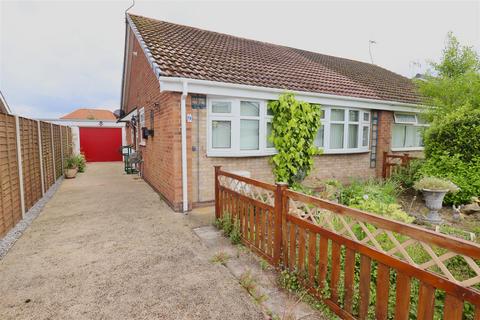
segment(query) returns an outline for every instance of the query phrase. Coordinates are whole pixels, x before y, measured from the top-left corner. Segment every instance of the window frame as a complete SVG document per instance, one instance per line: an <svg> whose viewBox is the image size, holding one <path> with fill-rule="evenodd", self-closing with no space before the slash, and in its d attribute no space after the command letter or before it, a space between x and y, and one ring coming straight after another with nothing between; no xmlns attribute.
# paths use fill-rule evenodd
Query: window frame
<svg viewBox="0 0 480 320"><path fill-rule="evenodd" d="M429 127L429 123L421 123L419 120L419 116L417 113L399 112L394 112L393 117L393 123L391 131L391 151L422 151L424 150L424 146L401 147L394 147L393 143L394 137L394 131L395 125L400 125L408 127L408 126L416 128L422 128ZM404 122L398 120L398 115L411 115L415 116L415 122Z"/></svg>
<svg viewBox="0 0 480 320"><path fill-rule="evenodd" d="M142 130L143 127L146 127L145 108L143 107L138 110L138 130L139 144L141 146L146 146L146 141L143 137Z"/></svg>
<svg viewBox="0 0 480 320"><path fill-rule="evenodd" d="M212 157L239 157L262 156L272 155L276 153L275 148L267 148L267 122L272 122L273 116L267 114L267 101L263 100L247 98L238 98L215 96L213 97L207 97L207 156ZM259 146L258 150L244 150L240 149L240 124L242 120L259 120ZM212 123L217 120L220 121L231 121L231 148L213 148L212 143ZM259 105L259 116L247 116L241 115L241 109L240 107L241 101L257 102ZM230 113L214 113L212 110L212 104L217 101L222 102L231 102L231 108Z"/></svg>

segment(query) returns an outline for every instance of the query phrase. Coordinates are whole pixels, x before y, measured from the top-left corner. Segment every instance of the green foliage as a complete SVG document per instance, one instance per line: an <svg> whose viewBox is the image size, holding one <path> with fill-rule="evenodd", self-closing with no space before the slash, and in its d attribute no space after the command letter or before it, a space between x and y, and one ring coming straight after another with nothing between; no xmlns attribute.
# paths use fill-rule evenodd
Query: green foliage
<svg viewBox="0 0 480 320"><path fill-rule="evenodd" d="M458 191L459 189L455 184L448 180L440 178L427 176L422 178L414 184L414 188L417 190L425 190L423 189L432 190L441 190L441 191L445 190L449 192L454 193Z"/></svg>
<svg viewBox="0 0 480 320"><path fill-rule="evenodd" d="M236 245L241 243L241 239L240 220L236 218L233 224L233 227L230 233L229 237L233 245Z"/></svg>
<svg viewBox="0 0 480 320"><path fill-rule="evenodd" d="M283 270L280 274L278 281L279 281L280 286L293 293L298 292L301 288L297 274L288 270Z"/></svg>
<svg viewBox="0 0 480 320"><path fill-rule="evenodd" d="M426 77L426 81L418 81L417 84L420 92L426 99L425 103L429 106L425 111L426 118L430 121L443 118L444 116L462 106L468 106L471 110L480 108L480 76L479 72L480 68L480 60L475 50L471 47L461 45L453 34L450 32L447 36L447 43L441 59L439 63L430 63L432 69Z"/></svg>
<svg viewBox="0 0 480 320"><path fill-rule="evenodd" d="M401 189L398 184L392 180L382 181L372 180L374 179L363 182L355 180L349 185L342 188L340 195L340 202L345 205L369 212L378 214L391 219L408 223L413 222L414 218L410 216L404 211L401 208L396 199Z"/></svg>
<svg viewBox="0 0 480 320"><path fill-rule="evenodd" d="M84 154L80 153L81 154L74 155L73 158L75 159L76 165L78 169L78 172L82 173L85 172L86 164L86 160Z"/></svg>
<svg viewBox="0 0 480 320"><path fill-rule="evenodd" d="M409 162L407 166L398 166L391 175L389 179L395 183L406 189L413 188L414 183L421 177L419 172L424 162L424 159L414 159Z"/></svg>
<svg viewBox="0 0 480 320"><path fill-rule="evenodd" d="M459 154L462 160L469 162L474 157L480 156L480 108L473 110L463 107L447 115L440 120L433 122L431 126L426 131L424 137L426 158L428 158L443 154L447 154L452 155ZM480 96L480 90L477 95Z"/></svg>
<svg viewBox="0 0 480 320"><path fill-rule="evenodd" d="M420 170L420 174L423 176L434 176L447 179L451 181L461 189L455 194L450 193L445 196L444 203L448 205L453 204L462 204L469 203L472 197L480 195L480 156L476 156L469 162L462 161L460 154L453 155L443 154L431 157L427 160Z"/></svg>
<svg viewBox="0 0 480 320"><path fill-rule="evenodd" d="M227 261L231 258L230 257L226 252L221 251L217 253L210 259L210 262L217 264L226 265Z"/></svg>
<svg viewBox="0 0 480 320"><path fill-rule="evenodd" d="M296 182L302 181L309 173L313 164L313 156L321 152L313 143L320 124L320 106L316 104L312 104L296 100L294 94L290 93L285 93L279 97L279 101L269 101L268 106L272 111L274 115L272 126L272 135L270 138L273 142L278 153L272 157L273 169L277 181L286 182L290 185Z"/></svg>
<svg viewBox="0 0 480 320"><path fill-rule="evenodd" d="M218 229L222 229L224 233L224 236L230 238L232 244L236 245L241 243L241 236L240 223L239 219L234 219L230 213L224 212L220 218L215 220L214 224Z"/></svg>
<svg viewBox="0 0 480 320"><path fill-rule="evenodd" d="M77 168L77 160L75 156L72 156L65 159L65 161L64 166L65 164L65 169L73 169Z"/></svg>

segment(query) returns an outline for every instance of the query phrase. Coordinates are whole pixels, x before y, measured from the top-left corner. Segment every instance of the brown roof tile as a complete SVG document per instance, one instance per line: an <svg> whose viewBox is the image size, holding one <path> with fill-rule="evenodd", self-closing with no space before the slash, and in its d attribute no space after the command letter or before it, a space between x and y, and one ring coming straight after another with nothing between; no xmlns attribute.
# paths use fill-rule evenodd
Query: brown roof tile
<svg viewBox="0 0 480 320"><path fill-rule="evenodd" d="M411 103L419 103L419 97L411 80L395 73L375 65L267 43L204 30L130 14L131 18L160 68L162 76L173 77L181 77L300 91Z"/></svg>
<svg viewBox="0 0 480 320"><path fill-rule="evenodd" d="M116 118L112 112L108 110L98 109L93 109L81 108L61 117L61 119L84 120L116 120Z"/></svg>

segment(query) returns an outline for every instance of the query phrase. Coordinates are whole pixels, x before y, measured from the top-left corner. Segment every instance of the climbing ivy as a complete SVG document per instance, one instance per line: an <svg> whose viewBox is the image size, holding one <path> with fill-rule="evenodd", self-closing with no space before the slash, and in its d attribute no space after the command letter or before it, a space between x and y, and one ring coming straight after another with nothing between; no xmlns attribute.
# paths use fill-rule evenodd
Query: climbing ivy
<svg viewBox="0 0 480 320"><path fill-rule="evenodd" d="M313 164L313 156L321 153L321 150L314 146L314 140L320 125L320 114L321 110L320 105L296 100L294 93L283 93L278 100L269 102L268 107L274 114L272 125L272 133L269 139L273 142L278 153L272 157L273 171L277 181L282 182L287 182L289 185L294 186L303 180L309 173Z"/></svg>

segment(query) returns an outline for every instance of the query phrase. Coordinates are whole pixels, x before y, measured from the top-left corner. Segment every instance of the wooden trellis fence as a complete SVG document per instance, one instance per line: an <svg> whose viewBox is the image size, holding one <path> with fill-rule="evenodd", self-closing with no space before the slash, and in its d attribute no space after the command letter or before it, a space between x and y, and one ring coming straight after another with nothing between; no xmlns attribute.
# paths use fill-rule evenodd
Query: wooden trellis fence
<svg viewBox="0 0 480 320"><path fill-rule="evenodd" d="M63 160L72 153L71 144L71 129L67 127L30 119L0 113L0 237L10 230L22 217L43 195L63 173Z"/></svg>
<svg viewBox="0 0 480 320"><path fill-rule="evenodd" d="M480 245L403 223L289 190L284 184L273 185L227 172L215 166L215 210L217 219L228 213L239 222L242 242L275 266L295 272L303 285L312 295L323 301L331 310L344 319L412 319L430 319L441 314L445 320L468 319L480 319Z"/></svg>

